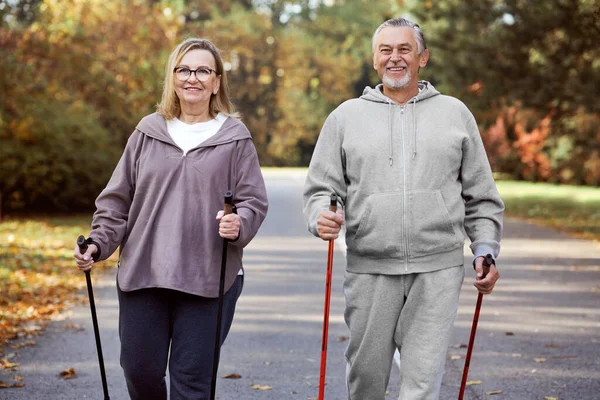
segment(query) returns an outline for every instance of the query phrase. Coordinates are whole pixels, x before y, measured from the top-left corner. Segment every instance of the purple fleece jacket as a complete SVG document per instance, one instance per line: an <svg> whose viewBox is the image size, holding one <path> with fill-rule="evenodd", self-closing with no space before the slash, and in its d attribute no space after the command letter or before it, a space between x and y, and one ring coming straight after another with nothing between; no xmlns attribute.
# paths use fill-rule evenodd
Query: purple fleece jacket
<svg viewBox="0 0 600 400"><path fill-rule="evenodd" d="M184 155L183 151L175 144L168 133L165 118L155 113L142 119L129 139L123 154L106 187L97 198L90 239L99 246L100 260L106 259L120 246L118 278L119 287L124 291L156 287L172 289L205 297L217 297L220 277L221 256L223 240L218 233L217 212L223 209L224 195L227 190L232 189L234 202L241 219L240 237L228 246L227 266L225 289L230 288L242 266L242 250L256 234L265 217L268 208L266 191L257 155L250 133L242 122L231 117L226 120L219 132Z"/></svg>

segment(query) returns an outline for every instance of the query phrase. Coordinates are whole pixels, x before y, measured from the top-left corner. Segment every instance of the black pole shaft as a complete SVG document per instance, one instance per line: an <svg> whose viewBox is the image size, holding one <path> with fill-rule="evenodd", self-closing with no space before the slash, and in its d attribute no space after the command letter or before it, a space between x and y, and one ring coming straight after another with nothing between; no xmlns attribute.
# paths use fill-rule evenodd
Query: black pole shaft
<svg viewBox="0 0 600 400"><path fill-rule="evenodd" d="M216 390L216 385L218 370L220 356L221 338L222 312L223 313L224 292L226 269L227 262L228 240L223 238L222 254L218 300L218 306L216 328L214 349L213 362L213 366L210 397L211 400L215 400ZM232 205L233 196L231 191L227 191L224 200L224 216L233 212Z"/></svg>
<svg viewBox="0 0 600 400"><path fill-rule="evenodd" d="M107 380L106 375L101 344L97 316L90 273L89 271L85 271L88 293L90 303L90 307L93 323L96 345L101 376L104 395L104 400L109 400L110 398L108 392Z"/></svg>
<svg viewBox="0 0 600 400"><path fill-rule="evenodd" d="M97 352L102 383L104 396L104 400L110 400L104 363L102 350L97 317L90 271L85 271L88 294L93 325ZM81 254L84 254L87 250L88 246L87 242L83 236L79 236L77 243Z"/></svg>

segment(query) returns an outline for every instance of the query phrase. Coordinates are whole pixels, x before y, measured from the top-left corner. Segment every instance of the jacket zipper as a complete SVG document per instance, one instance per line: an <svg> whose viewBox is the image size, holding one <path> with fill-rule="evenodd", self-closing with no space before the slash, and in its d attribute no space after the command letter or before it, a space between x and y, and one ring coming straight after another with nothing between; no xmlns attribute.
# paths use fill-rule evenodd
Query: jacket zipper
<svg viewBox="0 0 600 400"><path fill-rule="evenodd" d="M403 223L402 232L404 244L405 260L405 272L409 273L408 272L408 236L406 232L408 223L407 222L407 203L408 199L407 192L407 181L405 149L405 115L404 111L406 107L402 105L400 108L402 123L401 139L402 147L403 175Z"/></svg>

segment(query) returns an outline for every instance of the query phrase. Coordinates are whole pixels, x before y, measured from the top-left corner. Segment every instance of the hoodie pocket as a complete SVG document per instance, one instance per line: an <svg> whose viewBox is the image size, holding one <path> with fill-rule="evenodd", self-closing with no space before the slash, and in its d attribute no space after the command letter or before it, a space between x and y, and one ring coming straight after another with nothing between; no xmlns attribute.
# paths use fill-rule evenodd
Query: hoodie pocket
<svg viewBox="0 0 600 400"><path fill-rule="evenodd" d="M411 256L419 256L438 253L460 245L461 240L454 230L450 219L450 215L444 201L443 197L439 191L411 191L409 194L409 205L408 212L410 225L409 226L409 252Z"/></svg>
<svg viewBox="0 0 600 400"><path fill-rule="evenodd" d="M364 256L371 256L376 258L397 257L401 257L403 253L404 242L402 232L402 228L404 224L402 211L403 207L403 198L402 193L390 192L392 193L380 193L371 195L367 198L365 210L362 216L355 235L353 243L353 251Z"/></svg>

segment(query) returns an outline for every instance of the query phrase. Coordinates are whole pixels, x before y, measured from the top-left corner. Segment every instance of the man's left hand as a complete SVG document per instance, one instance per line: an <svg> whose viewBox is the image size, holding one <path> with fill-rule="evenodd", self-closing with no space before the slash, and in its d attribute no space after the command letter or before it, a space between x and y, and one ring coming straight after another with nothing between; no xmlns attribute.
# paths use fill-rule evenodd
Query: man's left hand
<svg viewBox="0 0 600 400"><path fill-rule="evenodd" d="M492 292L496 282L500 276L498 271L495 265L487 266L483 266L484 257L476 257L475 262L476 280L474 285L480 293L485 294L489 294Z"/></svg>

